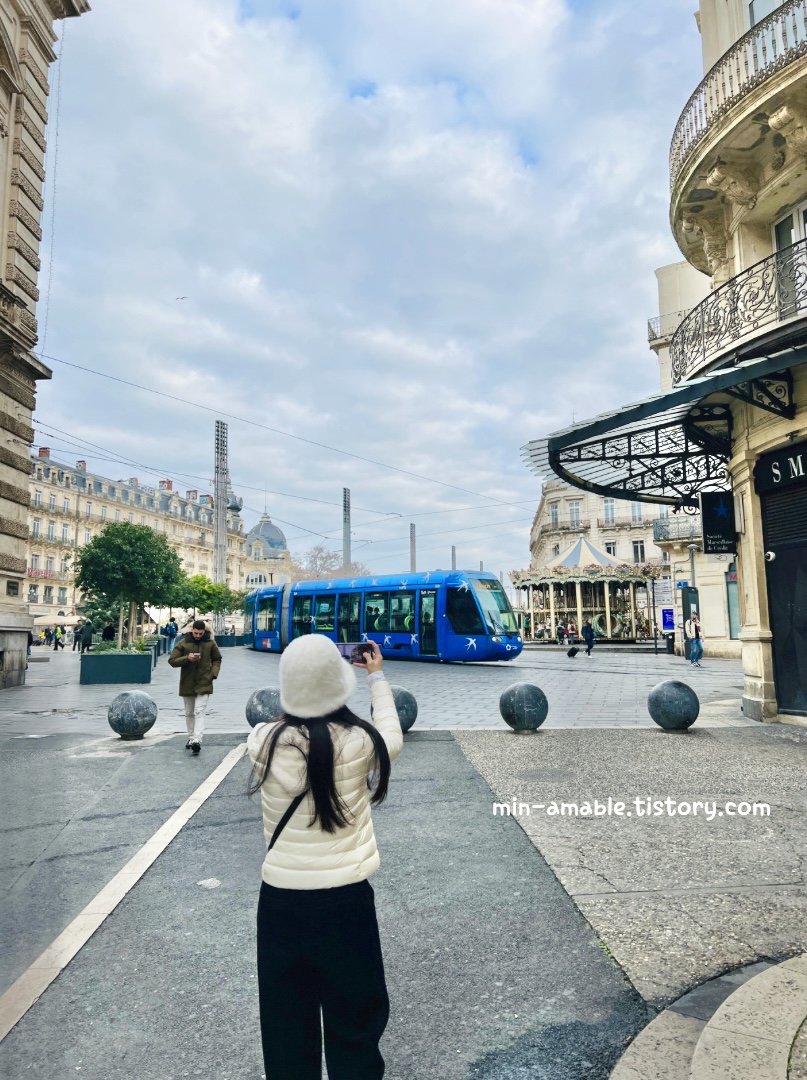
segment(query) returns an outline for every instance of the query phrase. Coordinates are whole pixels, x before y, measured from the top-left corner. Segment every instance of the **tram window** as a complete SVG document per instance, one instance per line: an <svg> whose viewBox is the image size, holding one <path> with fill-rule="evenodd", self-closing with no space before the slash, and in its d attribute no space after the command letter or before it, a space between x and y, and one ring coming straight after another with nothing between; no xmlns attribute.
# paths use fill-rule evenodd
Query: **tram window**
<svg viewBox="0 0 807 1080"><path fill-rule="evenodd" d="M360 625L361 595L346 593L339 596L338 626L339 630L339 640L343 642L359 641L361 632Z"/></svg>
<svg viewBox="0 0 807 1080"><path fill-rule="evenodd" d="M365 594L365 608L364 627L366 633L381 632L387 633L389 629L388 617L389 613L389 593L383 592Z"/></svg>
<svg viewBox="0 0 807 1080"><path fill-rule="evenodd" d="M253 616L255 601L249 598L245 600L244 611L244 627L246 633L252 633Z"/></svg>
<svg viewBox="0 0 807 1080"><path fill-rule="evenodd" d="M258 602L257 627L258 632L267 632L276 630L277 626L277 596L260 598Z"/></svg>
<svg viewBox="0 0 807 1080"><path fill-rule="evenodd" d="M329 594L327 595L318 595L315 599L314 614L314 618L312 622L312 632L328 633L333 632L335 623L336 594Z"/></svg>
<svg viewBox="0 0 807 1080"><path fill-rule="evenodd" d="M473 584L489 630L492 634L511 633L517 633L516 619L506 595L500 583L494 579L476 579Z"/></svg>
<svg viewBox="0 0 807 1080"><path fill-rule="evenodd" d="M309 595L296 595L293 600L292 613L292 637L295 638L311 633L312 629L311 620L311 609L312 597Z"/></svg>
<svg viewBox="0 0 807 1080"><path fill-rule="evenodd" d="M480 613L473 594L470 589L449 588L446 593L446 613L453 631L458 634L484 634L485 630Z"/></svg>
<svg viewBox="0 0 807 1080"><path fill-rule="evenodd" d="M414 633L415 627L415 592L397 592L390 595L390 631L397 633Z"/></svg>

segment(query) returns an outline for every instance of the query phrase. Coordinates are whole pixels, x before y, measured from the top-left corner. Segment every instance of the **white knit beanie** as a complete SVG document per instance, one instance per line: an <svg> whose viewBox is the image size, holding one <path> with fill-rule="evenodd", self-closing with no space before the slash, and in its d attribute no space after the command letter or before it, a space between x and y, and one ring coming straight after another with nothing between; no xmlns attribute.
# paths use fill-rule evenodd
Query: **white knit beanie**
<svg viewBox="0 0 807 1080"><path fill-rule="evenodd" d="M280 700L283 710L288 714L302 719L325 716L344 706L356 688L356 678L352 667L342 656L329 638L319 634L311 634L294 639L282 654L279 667L280 675Z"/></svg>

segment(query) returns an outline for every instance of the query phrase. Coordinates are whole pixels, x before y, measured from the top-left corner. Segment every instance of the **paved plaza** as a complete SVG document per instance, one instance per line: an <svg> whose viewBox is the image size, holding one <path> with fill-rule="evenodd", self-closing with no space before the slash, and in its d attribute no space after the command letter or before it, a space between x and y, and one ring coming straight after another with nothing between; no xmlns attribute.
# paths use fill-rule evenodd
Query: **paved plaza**
<svg viewBox="0 0 807 1080"><path fill-rule="evenodd" d="M391 1080L606 1080L627 1047L692 989L747 977L807 950L803 847L807 729L747 722L739 713L739 665L718 659L693 672L679 657L603 651L588 659L551 649L528 651L513 664L451 666L388 662L389 681L409 687L419 701L420 715L393 770L389 799L374 812L383 869L373 878L393 1011L382 1046ZM119 687L78 686L78 657L67 652L31 666L29 685L0 694L0 893L0 1059L2 1079L89 1080L258 1080L262 1076L254 966L254 918L264 846L258 800L245 797L249 767L243 756L246 699L257 686L277 685L278 658L235 648L225 652L203 751L197 759L186 752L176 674L161 657L150 691L160 706L160 719L143 742L123 743L108 728L105 709ZM553 817L530 806L669 797L678 805L696 800L766 802L766 817ZM663 733L647 717L646 694L661 679L683 676L700 694L703 715L687 735ZM549 719L538 734L516 737L498 717L498 698L504 687L522 679L539 683L550 699ZM367 716L368 698L361 684L353 706Z"/></svg>

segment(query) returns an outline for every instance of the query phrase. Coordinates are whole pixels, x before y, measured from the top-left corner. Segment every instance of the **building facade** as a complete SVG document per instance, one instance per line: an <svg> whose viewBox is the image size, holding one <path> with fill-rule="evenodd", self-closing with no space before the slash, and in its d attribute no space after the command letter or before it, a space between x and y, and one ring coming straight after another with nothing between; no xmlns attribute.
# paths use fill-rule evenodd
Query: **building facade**
<svg viewBox="0 0 807 1080"><path fill-rule="evenodd" d="M701 524L703 550L734 556L744 682L743 709L747 716L762 721L807 717L807 4L802 0L700 0L698 17L703 43L705 76L686 104L674 131L670 153L670 224L685 261L707 278L707 295L679 317L668 341L668 390L652 398L535 441L523 449L526 461L536 472L550 470L576 486L630 500L663 501L690 514L710 492L725 492L728 504L720 503L725 521Z"/></svg>
<svg viewBox="0 0 807 1080"><path fill-rule="evenodd" d="M245 588L252 589L267 585L285 584L294 579L291 558L284 533L272 521L268 514L264 513L257 524L250 530L246 537L246 558L244 566Z"/></svg>
<svg viewBox="0 0 807 1080"><path fill-rule="evenodd" d="M29 452L33 437L32 424L37 380L51 377L50 370L32 354L37 338L35 307L39 297L37 282L40 265L39 246L42 236L43 189L48 113L48 70L55 58L53 22L89 11L87 0L0 0L0 245L4 253L0 276L0 688L24 682L28 633L32 623L26 605Z"/></svg>
<svg viewBox="0 0 807 1080"><path fill-rule="evenodd" d="M621 501L580 490L556 478L550 478L543 481L541 499L530 531L530 556L532 569L545 566L560 555L582 533L593 547L598 548L624 564L660 564L667 561L665 551L657 546L654 536L654 521L660 517L665 520L669 512L668 506L650 507L637 501L627 505Z"/></svg>
<svg viewBox="0 0 807 1080"><path fill-rule="evenodd" d="M83 599L74 584L74 553L94 538L108 523L121 522L147 526L165 537L178 554L188 575L213 576L213 512L212 497L197 490L175 491L171 480L161 480L157 489L140 483L138 479L113 480L87 471L85 461L77 461L73 466L52 459L49 448L42 447L30 462L26 536L27 552L24 601L30 616L52 616L55 623L60 612L73 615ZM239 513L227 511L227 583L233 590L245 589L246 539Z"/></svg>

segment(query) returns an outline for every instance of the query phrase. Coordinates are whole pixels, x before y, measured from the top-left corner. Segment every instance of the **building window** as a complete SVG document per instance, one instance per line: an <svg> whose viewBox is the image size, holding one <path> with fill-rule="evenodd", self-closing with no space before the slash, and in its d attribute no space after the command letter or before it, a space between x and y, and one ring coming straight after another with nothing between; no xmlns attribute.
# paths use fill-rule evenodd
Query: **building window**
<svg viewBox="0 0 807 1080"><path fill-rule="evenodd" d="M58 604L61 606L67 604L67 587L59 587L58 592Z"/></svg>
<svg viewBox="0 0 807 1080"><path fill-rule="evenodd" d="M552 548L552 558L559 556L560 552L560 544L554 544Z"/></svg>
<svg viewBox="0 0 807 1080"><path fill-rule="evenodd" d="M101 509L101 520L106 523L107 517L107 508L104 504Z"/></svg>
<svg viewBox="0 0 807 1080"><path fill-rule="evenodd" d="M63 574L68 573L69 561L67 557L63 557L61 561L60 568L60 572Z"/></svg>
<svg viewBox="0 0 807 1080"><path fill-rule="evenodd" d="M86 506L86 512L87 516L91 516L92 514L92 503L87 501Z"/></svg>
<svg viewBox="0 0 807 1080"><path fill-rule="evenodd" d="M580 501L575 500L568 503L569 521L570 525L575 526L580 526L580 508L581 504Z"/></svg>
<svg viewBox="0 0 807 1080"><path fill-rule="evenodd" d="M53 604L53 586L49 585L43 586L43 603L48 604Z"/></svg>
<svg viewBox="0 0 807 1080"><path fill-rule="evenodd" d="M15 580L7 580L6 591L8 596L15 596L15 597L19 595L19 582Z"/></svg>
<svg viewBox="0 0 807 1080"><path fill-rule="evenodd" d="M120 511L116 509L114 513L114 518L115 522L120 522Z"/></svg>
<svg viewBox="0 0 807 1080"><path fill-rule="evenodd" d="M36 516L33 520L32 534L34 538L38 538L40 536L41 526L41 519Z"/></svg>
<svg viewBox="0 0 807 1080"><path fill-rule="evenodd" d="M84 543L89 544L91 540L91 530L85 528L84 535Z"/></svg>
<svg viewBox="0 0 807 1080"><path fill-rule="evenodd" d="M34 505L36 508L40 508L42 504L42 490L36 489L34 497Z"/></svg>
<svg viewBox="0 0 807 1080"><path fill-rule="evenodd" d="M49 510L53 512L56 508L56 496L54 492L49 495Z"/></svg>
<svg viewBox="0 0 807 1080"><path fill-rule="evenodd" d="M46 558L45 568L48 573L53 573L54 569L54 559L51 555Z"/></svg>
<svg viewBox="0 0 807 1080"><path fill-rule="evenodd" d="M108 493L109 497L115 497L116 495L116 489L113 485L109 485L108 489Z"/></svg>
<svg viewBox="0 0 807 1080"><path fill-rule="evenodd" d="M145 516L141 515L140 522L141 526L145 526L146 525L146 521Z"/></svg>
<svg viewBox="0 0 807 1080"><path fill-rule="evenodd" d="M634 501L631 505L631 520L632 524L637 525L642 523L642 504Z"/></svg>
<svg viewBox="0 0 807 1080"><path fill-rule="evenodd" d="M665 504L661 504L659 507L659 518L666 519L669 517L669 505Z"/></svg>
<svg viewBox="0 0 807 1080"><path fill-rule="evenodd" d="M47 538L50 542L55 540L55 521L49 521L48 526Z"/></svg>
<svg viewBox="0 0 807 1080"><path fill-rule="evenodd" d="M616 542L606 542L604 546L605 547L605 551L609 556L616 557Z"/></svg>
<svg viewBox="0 0 807 1080"><path fill-rule="evenodd" d="M615 500L612 498L604 498L603 501L604 523L605 526L613 526L615 523Z"/></svg>
<svg viewBox="0 0 807 1080"><path fill-rule="evenodd" d="M559 504L556 502L550 504L550 522L552 527L557 527L559 523Z"/></svg>
<svg viewBox="0 0 807 1080"><path fill-rule="evenodd" d="M750 0L749 5L749 11L750 27L753 27L781 6L784 0Z"/></svg>
<svg viewBox="0 0 807 1080"><path fill-rule="evenodd" d="M636 540L633 543L633 559L634 563L645 563L645 548L644 541Z"/></svg>
<svg viewBox="0 0 807 1080"><path fill-rule="evenodd" d="M63 513L69 513L70 509L70 503L69 498L64 497L63 502Z"/></svg>
<svg viewBox="0 0 807 1080"><path fill-rule="evenodd" d="M133 522L133 515L134 514L130 513L128 515L128 521L131 525Z"/></svg>
<svg viewBox="0 0 807 1080"><path fill-rule="evenodd" d="M62 525L61 536L62 542L66 544L69 542L69 527L65 524Z"/></svg>
<svg viewBox="0 0 807 1080"><path fill-rule="evenodd" d="M39 554L32 554L30 562L32 569L37 569L39 565Z"/></svg>
<svg viewBox="0 0 807 1080"><path fill-rule="evenodd" d="M29 585L28 594L28 603L38 603L38 585Z"/></svg>

